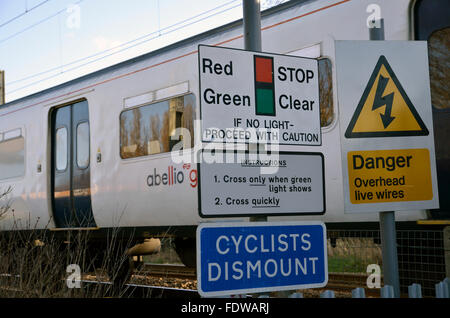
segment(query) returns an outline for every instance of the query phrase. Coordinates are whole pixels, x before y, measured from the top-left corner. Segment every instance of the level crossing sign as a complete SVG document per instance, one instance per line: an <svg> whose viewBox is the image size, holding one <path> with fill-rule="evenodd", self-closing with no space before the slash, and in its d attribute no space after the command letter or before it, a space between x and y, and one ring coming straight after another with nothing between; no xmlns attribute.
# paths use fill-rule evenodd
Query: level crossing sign
<svg viewBox="0 0 450 318"><path fill-rule="evenodd" d="M200 107L202 142L262 143L286 145L321 145L320 111L319 98L318 63L316 59L241 50L222 47L199 45L199 67Z"/></svg>

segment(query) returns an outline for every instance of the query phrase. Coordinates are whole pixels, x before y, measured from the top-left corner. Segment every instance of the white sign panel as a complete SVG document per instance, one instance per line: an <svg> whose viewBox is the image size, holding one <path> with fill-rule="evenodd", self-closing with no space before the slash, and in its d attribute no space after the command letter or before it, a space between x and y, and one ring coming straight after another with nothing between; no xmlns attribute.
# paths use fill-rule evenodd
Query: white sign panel
<svg viewBox="0 0 450 318"><path fill-rule="evenodd" d="M200 101L202 128L202 140L208 142L271 143L284 145L321 145L318 72L318 65L317 60L292 56L272 54L217 47L199 45Z"/></svg>
<svg viewBox="0 0 450 318"><path fill-rule="evenodd" d="M199 214L204 217L271 215L305 214L323 214L325 210L325 192L323 155L319 153L280 152L277 156L273 156L253 158L248 153L237 151L227 156L228 162L220 163L207 163L211 153L205 150L202 162L199 166Z"/></svg>
<svg viewBox="0 0 450 318"><path fill-rule="evenodd" d="M336 62L343 170L345 212L356 213L438 208L439 204L436 171L436 166L427 49L427 43L419 41L336 41Z"/></svg>

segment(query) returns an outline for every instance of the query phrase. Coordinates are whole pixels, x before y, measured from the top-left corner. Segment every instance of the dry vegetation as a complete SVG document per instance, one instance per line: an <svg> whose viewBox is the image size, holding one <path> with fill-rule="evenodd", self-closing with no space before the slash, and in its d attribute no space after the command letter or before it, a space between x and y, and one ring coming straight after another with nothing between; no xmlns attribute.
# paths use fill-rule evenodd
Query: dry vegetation
<svg viewBox="0 0 450 318"><path fill-rule="evenodd" d="M76 266L67 267L72 264L79 266L80 274L89 271L93 271L97 268L106 268L109 275L110 280L120 284L121 280L129 271L129 266L122 266L130 264L125 252L132 240L119 240L119 232L115 229L109 233L107 240L100 245L94 245L88 231L66 231L64 238L54 236L55 232L32 229L31 225L27 231L16 231L0 232L0 298L5 297L103 297L104 295L120 297L124 291L119 288L91 288L88 295L82 288L69 288L67 280L75 287L77 277ZM11 212L6 198L11 189L0 192L0 218ZM125 271L125 275L120 274Z"/></svg>
<svg viewBox="0 0 450 318"><path fill-rule="evenodd" d="M26 233L15 232L13 235L0 235L0 297L102 297L106 295L120 297L123 292L118 288L91 288L88 294L84 289L76 288L76 280L79 278L76 265L79 266L80 274L89 271L93 271L97 268L107 268L111 280L119 281L118 275L122 269L118 265L129 261L125 254L120 252L126 248L118 248L118 244L111 244L104 252L104 257L99 250L97 255L89 254L89 233L85 232L70 233L66 241L58 240L46 233L41 231L30 230ZM68 288L70 282L75 288ZM75 266L67 267L73 263Z"/></svg>

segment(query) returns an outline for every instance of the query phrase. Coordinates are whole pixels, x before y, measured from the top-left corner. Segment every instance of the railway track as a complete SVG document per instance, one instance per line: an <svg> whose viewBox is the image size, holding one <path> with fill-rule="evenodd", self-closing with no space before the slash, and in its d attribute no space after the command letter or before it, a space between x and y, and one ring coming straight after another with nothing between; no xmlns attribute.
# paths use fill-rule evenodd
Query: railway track
<svg viewBox="0 0 450 318"><path fill-rule="evenodd" d="M143 265L143 269L140 270L139 273L160 276L167 276L185 278L196 278L196 268L188 267L183 265L175 264L159 264L147 263ZM367 274L363 273L332 272L331 272L329 275L329 281L335 283L340 282L344 284L361 284L365 285L367 277Z"/></svg>
<svg viewBox="0 0 450 318"><path fill-rule="evenodd" d="M196 269L176 264L144 264L142 268L133 275L131 283L126 285L119 291L114 289L113 283L106 281L106 277L90 275L85 275L81 282L81 286L88 294L97 295L95 297L152 298L199 298L196 288ZM323 289L333 290L340 293L344 297L351 297L351 290L358 287L364 287L366 284L367 274L363 273L329 273L329 278L327 286ZM365 288L366 297L379 297L379 289L369 289ZM19 275L1 274L2 278L6 278L11 283L20 277ZM303 290L304 294L312 294L314 298L321 290L317 289ZM10 286L1 286L2 289L8 288L12 291L19 291L13 282Z"/></svg>
<svg viewBox="0 0 450 318"><path fill-rule="evenodd" d="M357 273L333 272L329 274L328 283L326 289L332 290L339 291L349 292L351 298L351 290L352 290L358 287L365 287L367 283L367 274L363 273ZM380 289L371 289L365 288L365 292L366 296L375 297L380 297ZM381 285L383 285L382 280L383 279L381 276Z"/></svg>
<svg viewBox="0 0 450 318"><path fill-rule="evenodd" d="M102 281L98 279L102 277L94 278L91 274L90 279L83 279L77 282L78 286L73 288L68 288L65 280L58 281L58 291L62 292L56 297L84 297L107 298L111 297L126 298L175 298L192 299L200 297L195 289L178 288L163 286L156 286L145 284L138 284L130 283L118 289L109 281ZM0 295L8 295L14 297L38 297L42 296L41 292L37 286L31 286L27 284L23 285L20 284L20 275L0 274Z"/></svg>
<svg viewBox="0 0 450 318"><path fill-rule="evenodd" d="M145 275L163 278L174 278L196 280L196 268L187 267L183 265L171 264L155 264L145 263L139 273L139 275ZM351 290L360 287L366 287L367 273L330 272L329 275L328 284L324 289L334 290L340 292L347 293L351 296ZM371 289L365 288L366 296L379 297L379 289Z"/></svg>
<svg viewBox="0 0 450 318"><path fill-rule="evenodd" d="M137 298L176 298L191 299L200 298L200 297L196 290L155 286L136 284L128 284L119 290L121 291L115 290L112 282L101 282L86 280L81 281L81 285L86 291L88 294L92 290L95 294L99 294L103 297Z"/></svg>
<svg viewBox="0 0 450 318"><path fill-rule="evenodd" d="M175 264L159 264L145 263L142 269L137 272L140 274L145 274L154 276L165 277L185 278L189 278L196 279L196 268L191 267L187 267L183 265Z"/></svg>

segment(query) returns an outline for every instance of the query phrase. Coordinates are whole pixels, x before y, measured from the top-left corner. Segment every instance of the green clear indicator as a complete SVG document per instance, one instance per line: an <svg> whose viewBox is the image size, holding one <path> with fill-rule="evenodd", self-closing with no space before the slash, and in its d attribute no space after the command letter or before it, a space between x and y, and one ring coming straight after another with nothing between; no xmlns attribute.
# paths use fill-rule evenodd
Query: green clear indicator
<svg viewBox="0 0 450 318"><path fill-rule="evenodd" d="M270 115L274 116L275 114L274 100L273 91L272 89L258 88L256 90L256 114L259 115Z"/></svg>
<svg viewBox="0 0 450 318"><path fill-rule="evenodd" d="M256 105L255 109L256 115L275 116L275 97L274 90L273 67L273 57L254 56L255 78L255 89Z"/></svg>

